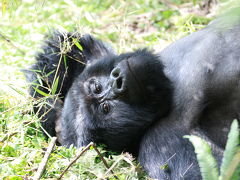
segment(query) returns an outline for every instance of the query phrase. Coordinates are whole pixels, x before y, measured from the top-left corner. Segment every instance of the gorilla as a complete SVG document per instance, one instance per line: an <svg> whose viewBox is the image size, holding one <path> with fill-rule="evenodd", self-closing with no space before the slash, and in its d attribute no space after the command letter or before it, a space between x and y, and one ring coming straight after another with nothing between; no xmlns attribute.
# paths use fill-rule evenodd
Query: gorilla
<svg viewBox="0 0 240 180"><path fill-rule="evenodd" d="M42 126L49 135L58 137L58 142L67 147L72 144L77 147L85 146L92 141L96 143L104 143L108 149L119 152L124 151L132 153L138 160L150 177L158 179L170 179L174 180L181 179L196 180L201 179L200 171L192 144L182 136L187 135L197 135L206 140L211 146L214 155L220 165L230 126L233 119L240 119L240 16L220 17L212 22L205 28L179 40L160 52L154 53L146 49L142 49L118 55L109 45L89 35L82 36L77 33L61 33L56 31L47 37L41 50L36 56L36 61L26 73L27 81L31 82L30 93L36 100L35 111L41 119ZM46 104L39 103L39 98L45 98ZM167 168L160 167L167 163Z"/></svg>

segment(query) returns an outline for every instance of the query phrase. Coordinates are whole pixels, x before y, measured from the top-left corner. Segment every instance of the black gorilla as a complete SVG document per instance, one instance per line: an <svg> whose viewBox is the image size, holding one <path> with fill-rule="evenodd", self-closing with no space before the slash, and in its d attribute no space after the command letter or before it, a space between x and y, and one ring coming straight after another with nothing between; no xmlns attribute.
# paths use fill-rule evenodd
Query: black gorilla
<svg viewBox="0 0 240 180"><path fill-rule="evenodd" d="M49 88L58 80L58 88L55 92L60 96L48 96L46 106L36 106L35 109L43 120L42 125L51 136L57 134L59 142L66 146L73 144L78 147L87 145L91 141L106 144L109 149L116 151L128 151L137 156L140 163L151 177L159 179L201 179L200 173L193 147L189 141L183 138L184 135L193 134L197 135L208 141L212 148L213 152L219 164L232 120L240 118L240 17L235 17L234 21L226 22L230 19L220 18L214 21L204 29L190 35L174 43L158 54L153 53L147 50L138 50L134 52L118 55L106 44L88 35L82 37L77 34L63 34L56 32L48 39L43 47L43 51L38 54L36 63L32 66L32 70L27 73L28 81L33 82L31 88L31 95L36 98L43 96L42 92L49 93ZM167 163L169 168L163 170L159 167ZM67 43L68 50L63 51Z"/></svg>

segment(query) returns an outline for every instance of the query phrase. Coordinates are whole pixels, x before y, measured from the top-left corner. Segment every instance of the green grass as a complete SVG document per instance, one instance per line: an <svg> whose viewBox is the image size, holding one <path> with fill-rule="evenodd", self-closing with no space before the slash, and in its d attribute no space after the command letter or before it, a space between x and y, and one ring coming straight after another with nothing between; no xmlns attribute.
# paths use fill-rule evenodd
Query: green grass
<svg viewBox="0 0 240 180"><path fill-rule="evenodd" d="M146 47L155 51L159 51L175 40L199 29L209 22L210 18L182 11L186 6L190 9L198 9L192 5L193 1L184 1L176 0L169 4L158 3L161 1L145 0L126 1L104 0L95 0L91 1L83 0L42 0L38 1L32 0L24 0L21 2L17 0L2 0L0 6L2 13L0 17L0 127L0 179L20 179L34 175L48 145L42 134L38 118L31 113L32 101L27 92L27 85L21 70L31 65L34 61L34 53L39 50L40 45L45 33L47 33L53 28L69 31L77 30L82 33L89 33L102 40L110 43L116 49L118 53L129 51L139 48ZM89 150L73 165L64 177L66 179L96 179L102 177L104 178L115 179L111 173L106 174L106 169L94 150ZM115 155L115 153L107 152L102 148L98 147L110 166L115 163L114 173L121 179L148 179L134 159L128 154ZM76 154L79 151L73 147L67 149L63 147L56 147L49 160L47 166L47 170L43 173L43 178L57 178L63 170Z"/></svg>

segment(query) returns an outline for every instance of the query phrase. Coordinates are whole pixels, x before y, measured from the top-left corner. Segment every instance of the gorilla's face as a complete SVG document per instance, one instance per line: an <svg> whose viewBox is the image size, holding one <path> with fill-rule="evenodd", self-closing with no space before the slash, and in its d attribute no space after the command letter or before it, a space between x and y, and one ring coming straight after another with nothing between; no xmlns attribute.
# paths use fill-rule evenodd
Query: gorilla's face
<svg viewBox="0 0 240 180"><path fill-rule="evenodd" d="M114 56L92 61L91 64L87 64L83 72L75 81L73 86L67 96L63 111L63 127L71 123L78 137L74 137L74 144L78 146L85 145L91 141L97 142L105 144L113 150L121 151L132 146L133 150L147 127L154 121L156 117L162 116L168 111L170 104L170 98L171 92L170 87L170 83L163 73L163 67L157 57L145 50L127 54L123 54L119 56ZM75 114L69 115L71 109ZM69 139L65 142L70 142Z"/></svg>

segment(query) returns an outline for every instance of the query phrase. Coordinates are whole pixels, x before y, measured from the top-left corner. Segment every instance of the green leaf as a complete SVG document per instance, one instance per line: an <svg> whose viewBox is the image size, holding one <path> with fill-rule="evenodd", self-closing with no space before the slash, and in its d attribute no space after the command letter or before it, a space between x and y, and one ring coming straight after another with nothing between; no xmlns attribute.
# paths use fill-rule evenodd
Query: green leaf
<svg viewBox="0 0 240 180"><path fill-rule="evenodd" d="M207 142L203 140L199 137L192 135L190 136L184 136L184 137L189 139L193 145L195 149L195 153L197 154L198 164L199 164L201 173L203 180L217 180L218 178L218 174L217 163L215 159L212 154L211 149Z"/></svg>
<svg viewBox="0 0 240 180"><path fill-rule="evenodd" d="M224 153L221 168L220 170L221 178L225 180L228 175L225 173L229 171L228 170L232 163L233 158L237 151L238 147L240 143L239 138L239 130L238 121L236 120L234 120L231 126L231 127L230 131L228 135L228 139Z"/></svg>
<svg viewBox="0 0 240 180"><path fill-rule="evenodd" d="M23 180L23 178L19 176L12 175L10 176L4 177L3 180Z"/></svg>
<svg viewBox="0 0 240 180"><path fill-rule="evenodd" d="M59 75L54 82L52 86L52 89L51 94L54 95L55 95L58 85L59 79Z"/></svg>
<svg viewBox="0 0 240 180"><path fill-rule="evenodd" d="M233 159L230 164L227 170L226 169L225 175L224 177L220 177L220 180L239 180L240 174L240 148L239 151L234 155Z"/></svg>
<svg viewBox="0 0 240 180"><path fill-rule="evenodd" d="M41 76L39 74L35 74L37 75L37 79L41 86L43 86L43 84Z"/></svg>
<svg viewBox="0 0 240 180"><path fill-rule="evenodd" d="M83 48L80 44L76 38L72 38L73 42L78 48L81 52L83 49Z"/></svg>
<svg viewBox="0 0 240 180"><path fill-rule="evenodd" d="M101 157L100 159L99 155L97 155L94 160L95 163L97 164L101 162Z"/></svg>
<svg viewBox="0 0 240 180"><path fill-rule="evenodd" d="M164 165L160 166L160 169L163 170L168 170L169 168L168 164L166 162Z"/></svg>
<svg viewBox="0 0 240 180"><path fill-rule="evenodd" d="M194 7L195 6L197 1L198 0L192 0L193 2Z"/></svg>
<svg viewBox="0 0 240 180"><path fill-rule="evenodd" d="M19 90L21 89L19 88L12 87L15 85L9 85L11 84L7 85L13 90L19 94L23 96L25 96L26 95L23 90Z"/></svg>
<svg viewBox="0 0 240 180"><path fill-rule="evenodd" d="M50 96L46 93L42 91L36 87L33 87L34 90L43 96L47 97Z"/></svg>
<svg viewBox="0 0 240 180"><path fill-rule="evenodd" d="M163 18L166 19L170 18L174 12L175 11L169 10L165 10L167 11L163 11L162 14Z"/></svg>
<svg viewBox="0 0 240 180"><path fill-rule="evenodd" d="M5 155L6 156L12 157L16 157L18 155L15 148L9 145L5 146L3 149L2 147L1 153Z"/></svg>
<svg viewBox="0 0 240 180"><path fill-rule="evenodd" d="M48 77L54 72L56 71L54 70L52 71L51 71L44 76Z"/></svg>

